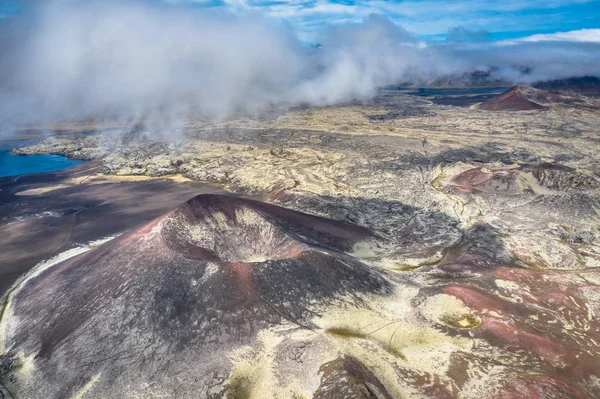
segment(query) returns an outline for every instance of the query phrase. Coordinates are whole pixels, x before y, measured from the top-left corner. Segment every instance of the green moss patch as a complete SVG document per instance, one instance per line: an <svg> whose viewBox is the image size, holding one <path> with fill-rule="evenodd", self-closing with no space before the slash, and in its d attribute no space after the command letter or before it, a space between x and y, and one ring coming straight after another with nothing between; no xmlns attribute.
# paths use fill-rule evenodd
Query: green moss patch
<svg viewBox="0 0 600 399"><path fill-rule="evenodd" d="M366 335L362 333L345 328L332 328L330 329L326 329L325 332L329 334L345 338L366 338Z"/></svg>
<svg viewBox="0 0 600 399"><path fill-rule="evenodd" d="M443 317L442 321L448 325L454 328L463 329L472 329L477 327L481 324L481 320L477 316L470 314L462 314L460 315L451 315Z"/></svg>

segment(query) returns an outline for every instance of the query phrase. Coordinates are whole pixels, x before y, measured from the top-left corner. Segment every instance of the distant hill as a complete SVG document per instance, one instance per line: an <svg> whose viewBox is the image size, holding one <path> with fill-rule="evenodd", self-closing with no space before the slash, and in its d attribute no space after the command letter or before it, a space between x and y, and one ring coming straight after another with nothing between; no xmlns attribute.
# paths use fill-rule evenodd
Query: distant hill
<svg viewBox="0 0 600 399"><path fill-rule="evenodd" d="M532 69L525 67L514 67L515 71L520 78L511 81L499 78L497 73L499 68L493 68L476 70L460 74L450 74L436 77L432 79L410 80L400 83L396 86L404 88L413 88L417 87L428 88L452 88L475 87L508 87L517 84L521 84L526 81L531 81ZM590 76L581 76L568 78L543 81L538 81L532 84L532 87L542 90L567 92L588 95L600 95L600 77Z"/></svg>
<svg viewBox="0 0 600 399"><path fill-rule="evenodd" d="M588 97L572 91L568 92L548 91L525 85L517 85L506 91L498 96L477 105L476 108L484 110L495 111L526 111L547 109L553 107L568 107L584 109L600 109L600 102L592 97Z"/></svg>
<svg viewBox="0 0 600 399"><path fill-rule="evenodd" d="M588 95L593 95L595 96L600 95L600 78L592 76L584 76L582 77L577 77L565 79L544 81L535 83L533 86L538 89L565 92L573 92Z"/></svg>
<svg viewBox="0 0 600 399"><path fill-rule="evenodd" d="M543 100L541 93L536 93L543 91L522 85L517 85L497 97L481 103L477 108L485 110L496 111L515 111L538 110L545 109L545 106L533 100L532 98L541 99Z"/></svg>
<svg viewBox="0 0 600 399"><path fill-rule="evenodd" d="M508 82L494 77L493 74L496 71L493 68L489 70L477 70L459 75L452 75L439 77L429 83L429 86L434 87L495 87L510 86L513 82Z"/></svg>

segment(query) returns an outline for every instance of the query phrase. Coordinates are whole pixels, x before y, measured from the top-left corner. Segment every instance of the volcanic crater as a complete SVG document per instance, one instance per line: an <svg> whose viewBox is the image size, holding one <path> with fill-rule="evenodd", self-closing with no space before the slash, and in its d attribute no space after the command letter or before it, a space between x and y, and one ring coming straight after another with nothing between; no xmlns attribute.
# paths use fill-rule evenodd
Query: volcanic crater
<svg viewBox="0 0 600 399"><path fill-rule="evenodd" d="M260 262L293 258L313 247L342 252L350 252L355 243L374 237L368 229L344 222L322 218L255 201L239 198L211 195L202 195L194 198L174 211L163 220L162 234L168 246L194 259L217 262Z"/></svg>
<svg viewBox="0 0 600 399"><path fill-rule="evenodd" d="M33 371L26 381L12 369L12 380L1 382L10 389L26 393L25 397L39 397L46 391L53 397L62 397L81 385L82 373L91 378L99 372L108 385L124 374L141 384L160 367L173 371L177 364L194 363L193 371L203 370L207 377L187 387L188 393L209 385L211 371L228 367L227 353L233 348L254 341L259 330L278 323L290 323L308 331L319 329L311 321L320 306L341 303L357 306L367 294L390 295L393 289L384 273L362 263L348 254L355 244L373 237L369 230L345 222L327 219L243 198L219 195L200 195L147 225L88 252L38 271L23 281L11 294L2 319L0 341L5 359L13 359L12 364L29 364ZM135 353L145 360L130 362L127 353ZM118 387L111 392L118 396Z"/></svg>

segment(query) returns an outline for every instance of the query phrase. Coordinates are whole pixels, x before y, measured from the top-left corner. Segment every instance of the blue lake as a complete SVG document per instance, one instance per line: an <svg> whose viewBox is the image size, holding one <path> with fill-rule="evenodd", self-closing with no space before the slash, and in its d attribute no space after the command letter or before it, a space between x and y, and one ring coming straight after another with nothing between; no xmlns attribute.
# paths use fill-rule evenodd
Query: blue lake
<svg viewBox="0 0 600 399"><path fill-rule="evenodd" d="M411 94L419 96L449 96L472 95L500 94L509 89L508 87L474 87L472 88L420 88L415 90L409 91Z"/></svg>
<svg viewBox="0 0 600 399"><path fill-rule="evenodd" d="M20 145L24 145L24 142L16 143L4 143L0 144L0 177L13 176L36 173L51 172L61 170L84 163L87 161L76 160L72 160L60 155L16 155L10 153L10 149Z"/></svg>
<svg viewBox="0 0 600 399"><path fill-rule="evenodd" d="M507 87L475 87L471 88L431 88L403 89L408 94L426 98L436 104L442 105L461 106L465 107L492 99L508 89Z"/></svg>

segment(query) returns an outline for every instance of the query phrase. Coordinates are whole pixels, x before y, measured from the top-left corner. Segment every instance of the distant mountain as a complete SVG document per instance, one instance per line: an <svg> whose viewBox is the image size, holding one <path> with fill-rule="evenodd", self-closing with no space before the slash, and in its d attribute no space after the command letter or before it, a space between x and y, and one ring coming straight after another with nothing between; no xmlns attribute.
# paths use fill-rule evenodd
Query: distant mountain
<svg viewBox="0 0 600 399"><path fill-rule="evenodd" d="M411 88L419 87L430 88L482 87L507 87L532 81L532 74L534 71L532 68L523 66L513 66L513 73L507 74L516 78L509 80L498 76L506 76L506 73L500 74L498 68L494 67L479 69L460 74L451 74L440 76L430 79L410 79L397 85L400 87ZM600 77L590 76L576 77L534 82L532 86L542 90L568 92L577 93L587 95L600 95Z"/></svg>
<svg viewBox="0 0 600 399"><path fill-rule="evenodd" d="M488 70L477 70L459 75L451 75L439 77L429 83L429 86L434 87L495 87L510 86L513 82L508 82L494 77L494 72L498 69L492 68Z"/></svg>
<svg viewBox="0 0 600 399"><path fill-rule="evenodd" d="M452 74L436 77L432 79L410 79L393 86L399 88L451 88L474 87L506 87L511 86L515 82L508 82L492 77L494 70L493 68L488 70L477 70L461 74Z"/></svg>
<svg viewBox="0 0 600 399"><path fill-rule="evenodd" d="M565 79L544 81L535 83L533 86L539 89L546 90L578 93L588 95L600 95L600 78L592 76L584 76L582 77L577 77Z"/></svg>

